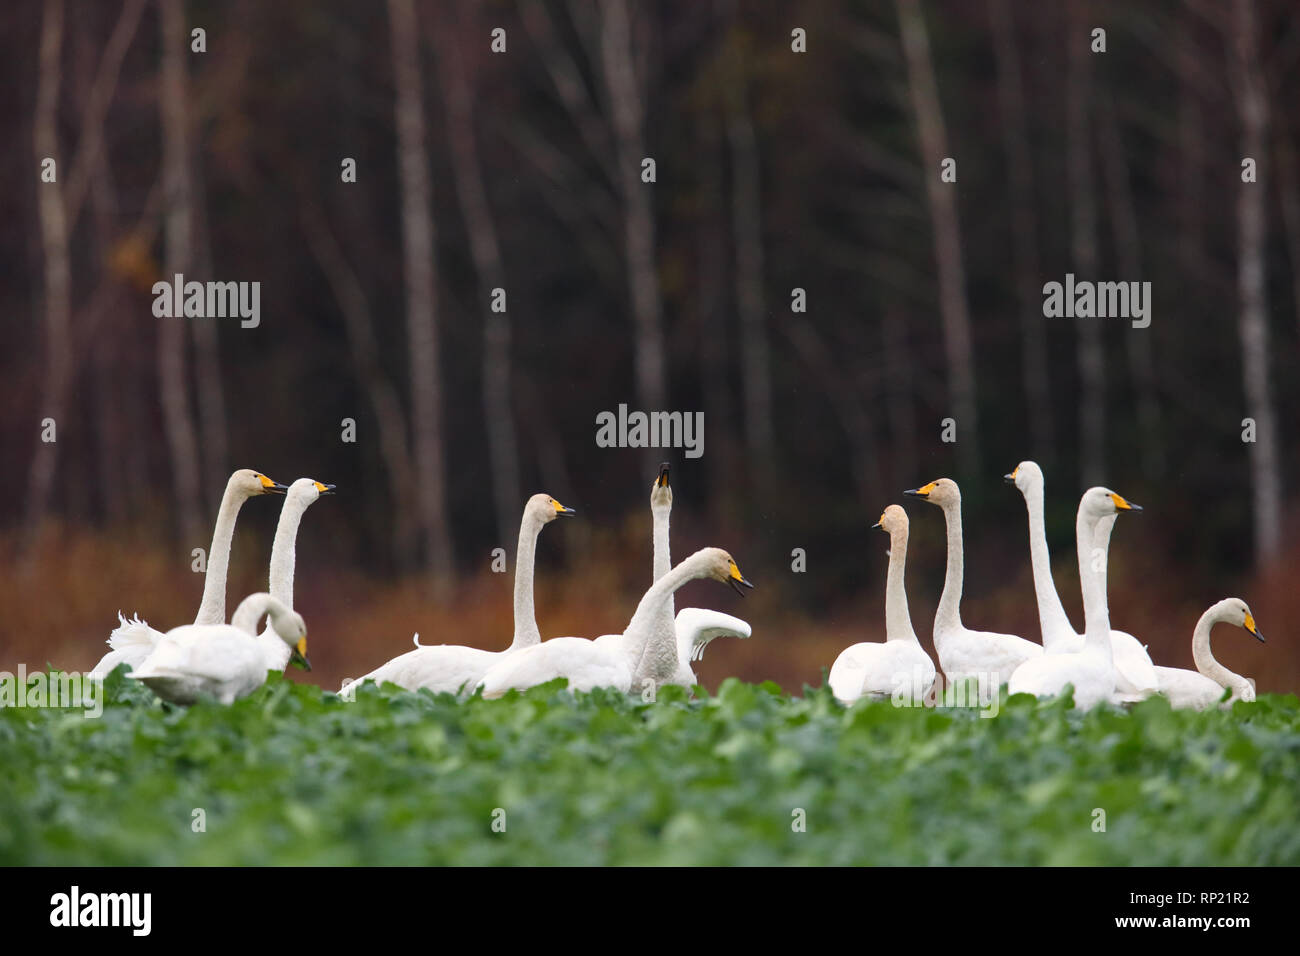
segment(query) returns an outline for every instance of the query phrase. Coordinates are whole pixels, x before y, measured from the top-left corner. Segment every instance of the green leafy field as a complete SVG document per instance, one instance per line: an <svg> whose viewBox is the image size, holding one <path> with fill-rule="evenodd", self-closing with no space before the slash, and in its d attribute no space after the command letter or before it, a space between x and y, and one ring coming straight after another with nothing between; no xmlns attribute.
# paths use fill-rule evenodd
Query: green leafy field
<svg viewBox="0 0 1300 956"><path fill-rule="evenodd" d="M932 864L1298 864L1300 856L1300 699L1272 695L1228 713L1173 712L1158 698L1125 713L1105 710L1084 715L1022 697L1004 701L998 717L982 720L974 710L896 709L886 702L841 708L823 688L792 698L774 686L725 681L716 696L692 700L670 688L652 705L602 692L574 699L552 684L499 701L468 701L366 687L350 705L315 687L277 680L229 708L208 704L173 711L114 674L102 718L86 720L74 711L0 709L0 864ZM206 832L192 830L195 808L205 811ZM1105 832L1094 832L1095 807L1105 811ZM504 811L504 833L492 830L497 809ZM795 831L801 808L807 828Z"/></svg>

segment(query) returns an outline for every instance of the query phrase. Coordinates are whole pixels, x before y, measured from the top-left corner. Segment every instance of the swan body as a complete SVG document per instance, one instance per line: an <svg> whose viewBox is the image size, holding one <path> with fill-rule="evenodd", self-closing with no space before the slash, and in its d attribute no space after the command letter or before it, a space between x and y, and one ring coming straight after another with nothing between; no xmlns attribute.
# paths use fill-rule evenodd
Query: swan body
<svg viewBox="0 0 1300 956"><path fill-rule="evenodd" d="M1210 648L1210 631L1215 623L1229 623L1242 628L1262 642L1263 638L1247 605L1239 599L1229 598L1212 605L1199 619L1193 633L1193 655L1197 670L1157 666L1158 692L1168 698L1172 707L1205 710L1219 705L1226 689L1231 689L1231 696L1221 704L1225 709L1238 700L1255 701L1255 691L1249 680L1228 670L1213 657Z"/></svg>
<svg viewBox="0 0 1300 956"><path fill-rule="evenodd" d="M1011 676L1008 689L1011 694L1027 693L1039 697L1060 695L1067 684L1073 686L1073 699L1076 709L1089 709L1101 703L1113 701L1116 695L1116 682L1106 594L1106 561L1093 561L1094 550L1099 548L1104 558L1114 521L1102 521L1123 511L1137 511L1141 509L1109 489L1094 487L1085 492L1081 499L1076 520L1076 531L1080 564L1081 589L1085 597L1086 619L1085 645L1081 651L1045 655L1022 665Z"/></svg>
<svg viewBox="0 0 1300 956"><path fill-rule="evenodd" d="M626 630L620 635L605 635L595 641L574 637L554 638L504 657L489 669L479 684L485 698L499 698L512 689L525 689L561 677L567 678L570 691L589 691L597 687L609 687L625 693L649 685L636 682L637 664L644 658L656 660L676 653L676 635L662 626L662 608L669 596L688 581L707 577L729 583L738 590L740 586L752 587L741 574L733 559L722 549L706 548L693 554L655 582L642 598Z"/></svg>
<svg viewBox="0 0 1300 956"><path fill-rule="evenodd" d="M969 629L961 622L960 611L964 572L960 490L952 479L942 478L904 493L938 505L943 509L947 533L947 566L944 585L934 622L934 643L940 664L949 682L954 684L969 679L976 679L981 695L994 693L1024 662L1042 656L1042 646L1015 635Z"/></svg>
<svg viewBox="0 0 1300 956"><path fill-rule="evenodd" d="M294 607L293 587L296 558L296 539L303 514L320 496L334 494L337 486L320 482L310 478L300 478L289 486L281 511L273 543L269 573L269 594L286 607ZM257 636L273 669L283 671L289 663L291 650L269 625ZM247 629L257 634L256 619Z"/></svg>
<svg viewBox="0 0 1300 956"><path fill-rule="evenodd" d="M691 689L698 682L690 663L702 659L705 645L720 637L748 638L753 633L750 625L737 617L708 609L684 608L674 616L674 596L670 594L658 613L658 626L673 631L676 641L676 653L656 661L643 661L633 680L639 684L646 679L654 680L656 685L671 684ZM651 490L651 506L653 526L653 560L652 583L670 571L671 559L669 527L673 497L668 463L663 463ZM616 639L619 635L606 635L596 640Z"/></svg>
<svg viewBox="0 0 1300 956"><path fill-rule="evenodd" d="M284 494L288 488L251 469L241 469L232 473L224 491L208 554L208 561L200 607L194 621L196 625L225 623L225 593L231 545L236 518L243 503L250 497L266 494ZM129 621L119 612L119 626L112 631L107 641L111 649L89 672L89 676L103 678L123 662L133 667L144 661L164 635L136 615Z"/></svg>
<svg viewBox="0 0 1300 956"><path fill-rule="evenodd" d="M936 675L934 663L921 646L911 623L903 580L909 532L909 522L905 511L897 505L889 505L874 528L884 529L890 536L890 545L886 592L886 638L884 642L865 642L854 644L840 653L831 667L828 683L835 697L846 705L862 697L873 699L899 699L919 703L932 688Z"/></svg>
<svg viewBox="0 0 1300 956"><path fill-rule="evenodd" d="M250 631L229 624L182 625L166 633L148 658L134 668L127 676L145 683L160 697L175 704L190 705L206 694L226 705L253 692L265 682L268 671L275 668L259 639ZM301 616L264 592L251 595L242 602L235 615L243 621L254 620L269 612L274 632L301 664L310 669L306 654L306 626Z"/></svg>
<svg viewBox="0 0 1300 956"><path fill-rule="evenodd" d="M511 645L504 651L495 652L459 645L420 645L417 638L415 649L398 656L355 681L346 681L340 689L339 694L350 699L362 681L371 680L379 684L391 682L409 690L427 688L435 693L469 694L493 665L523 650L540 644L541 638L535 617L533 580L536 543L543 526L561 516L571 516L577 513L546 494L536 494L525 505L517 547L514 586L514 634Z"/></svg>
<svg viewBox="0 0 1300 956"><path fill-rule="evenodd" d="M1034 461L1023 461L1003 479L1014 485L1023 494L1028 515L1031 561L1043 646L1046 654L1073 653L1083 650L1085 636L1075 631L1063 607L1053 580L1043 514L1044 481L1041 469ZM1156 690L1156 673L1146 648L1130 633L1112 629L1110 636L1116 676L1116 691L1125 699L1140 699ZM1113 521L1115 516L1101 519Z"/></svg>

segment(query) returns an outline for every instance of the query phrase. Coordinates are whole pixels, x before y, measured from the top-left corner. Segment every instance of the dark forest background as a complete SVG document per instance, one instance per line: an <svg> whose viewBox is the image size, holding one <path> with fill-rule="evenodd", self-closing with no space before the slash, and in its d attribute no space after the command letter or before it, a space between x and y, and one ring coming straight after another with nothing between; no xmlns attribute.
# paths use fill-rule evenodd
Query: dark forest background
<svg viewBox="0 0 1300 956"><path fill-rule="evenodd" d="M2 10L0 243L0 664L89 666L122 608L164 629L191 621L202 585L189 554L207 543L226 476L236 466L339 484L307 513L298 541L296 600L312 631L313 679L331 686L423 641L502 646L510 639L510 576L489 571L492 548L513 549L524 498L545 489L581 516L546 530L539 545L538 618L544 636L621 631L650 575L648 491L658 460L673 462L675 557L707 544L727 547L759 589L743 604L711 583L693 583L677 599L747 616L755 638L714 647L698 670L710 687L727 675L813 685L845 644L883 636L884 536L867 528L903 490L947 474L961 482L965 504L967 624L1037 637L1022 498L1000 478L1027 457L1046 471L1049 534L1063 600L1081 626L1072 537L1078 494L1102 482L1147 508L1119 525L1111 550L1112 622L1148 640L1156 662L1190 667L1190 630L1203 608L1230 594L1249 601L1270 644L1216 633L1218 657L1273 691L1300 685L1300 654L1288 626L1300 612L1295 475L1300 305L1300 20L1289 0L1165 2L668 2L257 2L20 0ZM595 415L618 406L705 412L705 455L596 447ZM151 283L179 272L188 278L261 282L261 323L153 317ZM1044 319L1042 286L1071 272L1084 279L1152 282L1152 321ZM927 647L945 559L939 510L913 503L908 579L913 618ZM228 603L263 587L277 506L253 499L239 515ZM57 184L41 183L43 158L57 160ZM57 443L41 442L43 418L57 420ZM490 310L492 289L506 289L507 311ZM356 183L341 182L343 159L356 159ZM793 548L806 550L807 572L791 571ZM946 157L956 159L956 183L939 178ZM956 443L941 441L944 418L956 420ZM642 182L643 158L655 159L656 182ZM192 29L205 30L206 52L192 52Z"/></svg>

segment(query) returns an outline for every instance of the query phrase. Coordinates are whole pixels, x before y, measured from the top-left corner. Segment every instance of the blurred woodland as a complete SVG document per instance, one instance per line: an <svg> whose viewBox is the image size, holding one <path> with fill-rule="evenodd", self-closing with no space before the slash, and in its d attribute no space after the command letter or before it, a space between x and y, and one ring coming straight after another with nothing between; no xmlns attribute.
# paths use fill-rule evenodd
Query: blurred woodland
<svg viewBox="0 0 1300 956"><path fill-rule="evenodd" d="M207 547L226 476L237 466L339 485L307 514L298 539L296 601L312 632L313 680L332 687L423 640L503 648L509 640L511 575L490 572L492 548L513 552L524 499L545 490L579 513L541 535L536 605L543 637L621 631L650 578L649 489L659 460L673 463L675 558L706 544L727 547L758 589L743 603L712 583L694 582L677 599L746 616L754 638L714 644L698 670L710 688L727 675L813 685L845 644L882 637L886 536L867 529L903 491L945 474L961 482L965 506L967 624L1038 638L1023 499L1000 478L1024 458L1042 464L1056 577L1067 609L1081 627L1073 518L1083 488L1104 483L1146 507L1114 534L1110 581L1112 622L1146 640L1157 663L1191 667L1190 632L1201 610L1226 595L1249 601L1269 644L1216 631L1216 655L1268 691L1300 689L1299 496L1295 493L1300 299L1300 20L1291 0L778 2L774 0L362 3L328 0L14 0L1 10L4 131L0 292L0 665L89 667L122 609L164 629L192 620L202 586L190 552ZM596 447L596 414L619 407L705 412L705 453ZM260 282L261 320L156 318L151 285L180 273L188 279ZM1151 282L1151 322L1044 317L1043 284L1079 279ZM907 582L914 624L926 647L944 569L941 512L913 503ZM227 608L264 584L279 498L245 504L236 531Z"/></svg>

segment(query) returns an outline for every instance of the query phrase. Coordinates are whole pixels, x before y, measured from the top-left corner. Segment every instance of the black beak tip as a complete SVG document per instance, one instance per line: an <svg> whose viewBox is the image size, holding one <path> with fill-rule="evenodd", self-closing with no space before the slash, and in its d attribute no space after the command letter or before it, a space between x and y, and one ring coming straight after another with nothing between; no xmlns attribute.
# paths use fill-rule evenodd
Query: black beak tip
<svg viewBox="0 0 1300 956"><path fill-rule="evenodd" d="M324 484L324 490L319 493L323 494L335 494L338 485L332 484Z"/></svg>
<svg viewBox="0 0 1300 956"><path fill-rule="evenodd" d="M576 510L572 508L566 507L559 510L558 514L562 516L576 516Z"/></svg>
<svg viewBox="0 0 1300 956"><path fill-rule="evenodd" d="M266 489L266 493L277 494L287 494L289 487L279 483L275 483Z"/></svg>
<svg viewBox="0 0 1300 956"><path fill-rule="evenodd" d="M1012 474L1004 474L1003 479L1007 484L1015 484L1015 478Z"/></svg>
<svg viewBox="0 0 1300 956"><path fill-rule="evenodd" d="M1254 632L1254 636L1262 643L1266 643L1265 639L1262 633L1258 629Z"/></svg>
<svg viewBox="0 0 1300 956"><path fill-rule="evenodd" d="M870 526L872 530L882 529L882 526L880 522L877 522Z"/></svg>
<svg viewBox="0 0 1300 956"><path fill-rule="evenodd" d="M903 492L904 495L914 497L923 497L918 489L908 489Z"/></svg>
<svg viewBox="0 0 1300 956"><path fill-rule="evenodd" d="M1142 512L1143 510L1142 506L1129 502L1130 507L1129 510L1136 512Z"/></svg>
<svg viewBox="0 0 1300 956"><path fill-rule="evenodd" d="M660 466L657 482L660 487L670 487L670 462L663 462Z"/></svg>

